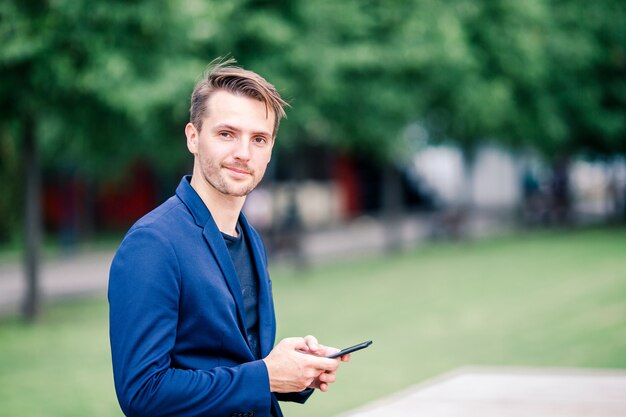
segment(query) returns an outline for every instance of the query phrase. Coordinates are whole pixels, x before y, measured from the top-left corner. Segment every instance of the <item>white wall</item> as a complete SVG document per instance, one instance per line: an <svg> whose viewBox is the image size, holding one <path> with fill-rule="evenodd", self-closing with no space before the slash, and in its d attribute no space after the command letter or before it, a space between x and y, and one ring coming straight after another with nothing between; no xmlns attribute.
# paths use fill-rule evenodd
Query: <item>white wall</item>
<svg viewBox="0 0 626 417"><path fill-rule="evenodd" d="M445 206L458 206L468 202L471 207L486 209L513 209L518 205L521 197L520 185L521 181L520 170L517 162L510 153L492 146L484 146L477 151L474 162L468 171L459 148L451 146L429 146L415 155L413 162L413 167L418 175L436 194Z"/></svg>

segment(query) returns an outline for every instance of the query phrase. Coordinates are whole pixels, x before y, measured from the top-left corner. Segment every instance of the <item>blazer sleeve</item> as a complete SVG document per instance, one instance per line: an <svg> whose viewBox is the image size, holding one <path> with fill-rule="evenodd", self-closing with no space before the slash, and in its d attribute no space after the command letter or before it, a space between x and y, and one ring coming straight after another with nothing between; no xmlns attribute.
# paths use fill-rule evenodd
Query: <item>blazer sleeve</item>
<svg viewBox="0 0 626 417"><path fill-rule="evenodd" d="M308 399L314 392L314 389L308 388L303 391L299 392L285 393L275 393L276 396L279 401L288 402L294 402L304 404Z"/></svg>
<svg viewBox="0 0 626 417"><path fill-rule="evenodd" d="M124 240L112 263L109 282L110 326L110 337L115 388L122 409L127 416L182 416L187 417L212 415L216 417L229 416L233 413L253 412L259 416L270 415L271 397L267 369L262 359L231 367L217 367L205 370L176 369L171 366L170 353L174 347L178 321L179 297L181 285L178 261L172 243L156 230L145 226L131 231Z"/></svg>

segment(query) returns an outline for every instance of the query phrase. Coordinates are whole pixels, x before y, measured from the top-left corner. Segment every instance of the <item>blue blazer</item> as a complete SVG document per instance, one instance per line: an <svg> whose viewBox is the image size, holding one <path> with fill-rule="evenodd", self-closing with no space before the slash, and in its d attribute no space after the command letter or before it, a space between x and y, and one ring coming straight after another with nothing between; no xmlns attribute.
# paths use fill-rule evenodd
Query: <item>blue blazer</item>
<svg viewBox="0 0 626 417"><path fill-rule="evenodd" d="M110 272L108 295L110 308L110 337L115 388L122 409L127 416L198 416L227 417L240 415L251 416L282 416L275 394L270 392L269 379L265 363L254 355L247 342L242 291L225 242L208 209L185 177L176 190L176 195L138 221L127 233L113 260ZM274 345L276 328L270 278L267 271L267 261L263 242L242 214L239 220L244 233L250 240L252 254L259 279L259 334L262 357L266 357ZM282 400L304 402L313 390L283 396Z"/></svg>

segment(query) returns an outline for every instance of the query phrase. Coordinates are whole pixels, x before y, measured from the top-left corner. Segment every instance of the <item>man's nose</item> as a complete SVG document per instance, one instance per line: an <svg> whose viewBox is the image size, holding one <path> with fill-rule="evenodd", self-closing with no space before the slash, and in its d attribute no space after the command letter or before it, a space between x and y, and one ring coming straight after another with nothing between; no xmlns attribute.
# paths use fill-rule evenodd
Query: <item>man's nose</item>
<svg viewBox="0 0 626 417"><path fill-rule="evenodd" d="M249 160L251 155L251 151L250 148L251 144L249 139L243 139L239 141L238 141L235 148L234 152L234 156L236 159L245 160Z"/></svg>

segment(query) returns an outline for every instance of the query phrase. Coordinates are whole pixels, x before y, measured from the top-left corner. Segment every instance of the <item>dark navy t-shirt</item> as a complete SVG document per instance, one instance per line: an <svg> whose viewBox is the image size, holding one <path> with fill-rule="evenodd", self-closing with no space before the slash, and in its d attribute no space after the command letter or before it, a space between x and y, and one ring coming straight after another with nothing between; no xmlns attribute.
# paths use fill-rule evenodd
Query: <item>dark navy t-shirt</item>
<svg viewBox="0 0 626 417"><path fill-rule="evenodd" d="M260 359L258 320L258 297L259 287L257 275L249 247L248 241L243 234L242 228L237 223L237 237L222 233L239 279L242 291L245 310L245 321L248 339L248 343L256 357Z"/></svg>

